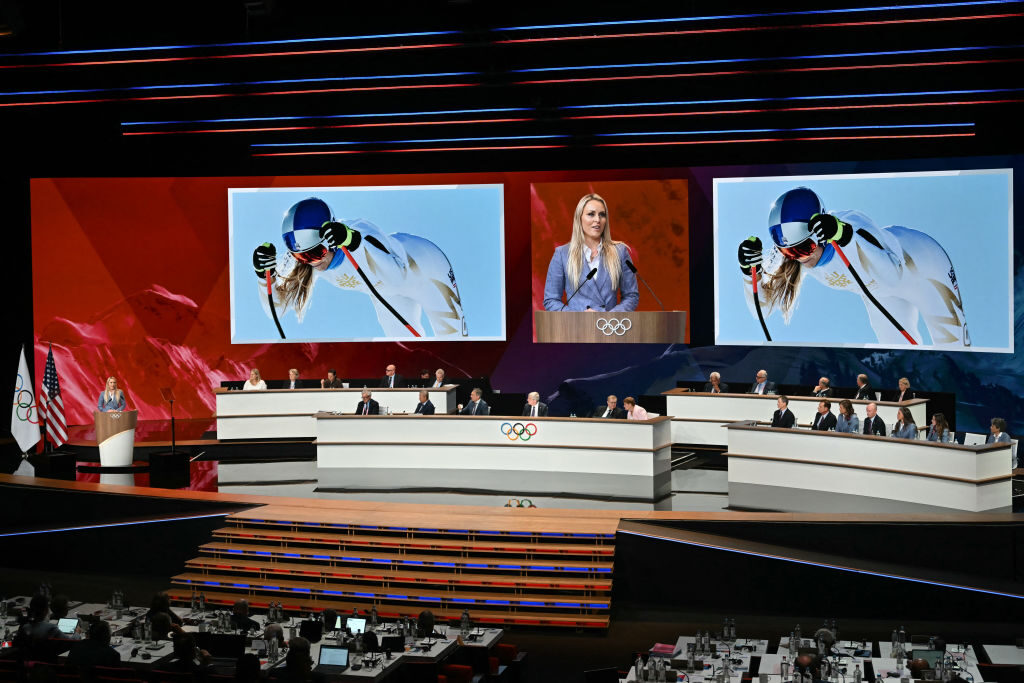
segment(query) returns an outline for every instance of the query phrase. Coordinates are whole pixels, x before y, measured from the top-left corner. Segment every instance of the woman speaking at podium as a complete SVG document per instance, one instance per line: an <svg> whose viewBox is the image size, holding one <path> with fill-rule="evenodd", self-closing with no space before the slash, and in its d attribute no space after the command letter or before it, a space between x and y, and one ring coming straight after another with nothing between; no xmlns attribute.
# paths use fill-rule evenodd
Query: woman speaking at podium
<svg viewBox="0 0 1024 683"><path fill-rule="evenodd" d="M102 412L119 411L123 411L126 406L124 392L117 387L117 380L112 376L106 380L106 386L99 396L98 401L98 411Z"/></svg>
<svg viewBox="0 0 1024 683"><path fill-rule="evenodd" d="M548 311L583 311L587 310L616 312L636 310L639 299L637 281L629 259L629 249L626 244L611 239L607 204L601 196L593 193L582 196L574 212L571 242L556 248L547 271L544 293L544 308ZM562 300L563 294L567 297L565 305Z"/></svg>

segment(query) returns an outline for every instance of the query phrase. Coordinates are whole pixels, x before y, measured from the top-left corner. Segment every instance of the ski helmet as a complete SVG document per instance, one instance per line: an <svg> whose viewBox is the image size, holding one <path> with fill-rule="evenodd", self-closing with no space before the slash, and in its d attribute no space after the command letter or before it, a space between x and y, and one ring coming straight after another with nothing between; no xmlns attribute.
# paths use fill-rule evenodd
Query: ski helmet
<svg viewBox="0 0 1024 683"><path fill-rule="evenodd" d="M307 263L319 261L326 256L329 251L328 247L321 242L320 229L325 223L333 220L332 213L326 202L318 198L311 197L295 203L285 212L282 223L282 236L287 247L299 262Z"/></svg>
<svg viewBox="0 0 1024 683"><path fill-rule="evenodd" d="M778 197L771 207L769 217L769 231L776 246L787 257L795 259L810 255L817 245L812 239L808 224L811 217L816 214L825 212L825 207L816 193L807 187L798 187L787 191Z"/></svg>

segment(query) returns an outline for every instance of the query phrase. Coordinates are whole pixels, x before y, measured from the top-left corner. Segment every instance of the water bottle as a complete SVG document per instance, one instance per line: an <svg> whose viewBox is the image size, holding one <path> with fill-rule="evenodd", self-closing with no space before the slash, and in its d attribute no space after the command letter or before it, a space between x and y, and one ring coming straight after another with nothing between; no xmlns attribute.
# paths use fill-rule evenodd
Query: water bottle
<svg viewBox="0 0 1024 683"><path fill-rule="evenodd" d="M856 664L853 676L853 683L862 683L863 675L859 664Z"/></svg>
<svg viewBox="0 0 1024 683"><path fill-rule="evenodd" d="M730 637L733 642L737 639L737 635L736 622L735 618L730 618Z"/></svg>
<svg viewBox="0 0 1024 683"><path fill-rule="evenodd" d="M471 626L470 616L468 610L469 609L465 609L461 615L460 624L460 630L463 636L468 636Z"/></svg>
<svg viewBox="0 0 1024 683"><path fill-rule="evenodd" d="M207 608L206 607L206 597L204 592L201 592L199 598L199 608L201 612L205 612Z"/></svg>
<svg viewBox="0 0 1024 683"><path fill-rule="evenodd" d="M891 634L891 648L890 657L895 657L898 644L898 631L894 628Z"/></svg>
<svg viewBox="0 0 1024 683"><path fill-rule="evenodd" d="M697 647L697 643L695 642L688 652L687 665L686 664L687 671L694 672L696 663L695 660L695 656Z"/></svg>
<svg viewBox="0 0 1024 683"><path fill-rule="evenodd" d="M790 665L787 657L783 656L780 666L780 670L781 678L784 683L788 680Z"/></svg>
<svg viewBox="0 0 1024 683"><path fill-rule="evenodd" d="M795 628L794 632L797 640L797 647L799 648L802 639L801 628L800 624L798 623Z"/></svg>
<svg viewBox="0 0 1024 683"><path fill-rule="evenodd" d="M148 643L153 641L153 634L152 625L149 620L143 620L143 626L142 639Z"/></svg>
<svg viewBox="0 0 1024 683"><path fill-rule="evenodd" d="M267 649L268 659L272 662L276 661L278 654L278 640L275 634L275 636L269 639L267 645Z"/></svg>
<svg viewBox="0 0 1024 683"><path fill-rule="evenodd" d="M659 658L656 663L656 681L660 683L665 683L666 679L666 674L665 663L663 659Z"/></svg>
<svg viewBox="0 0 1024 683"><path fill-rule="evenodd" d="M196 592L194 586L191 591L190 602L190 609L191 613L195 613L197 605L197 597Z"/></svg>
<svg viewBox="0 0 1024 683"><path fill-rule="evenodd" d="M644 668L642 660L640 656L638 655L634 664L634 669L635 677L637 681L643 681L644 679L643 672L644 674Z"/></svg>
<svg viewBox="0 0 1024 683"><path fill-rule="evenodd" d="M378 614L377 610L374 605L371 609L370 615L371 625L375 627L378 625Z"/></svg>
<svg viewBox="0 0 1024 683"><path fill-rule="evenodd" d="M830 628L833 634L834 638L834 642L838 645L840 640L839 633L838 624L837 626L837 621L834 617L832 620L831 618Z"/></svg>
<svg viewBox="0 0 1024 683"><path fill-rule="evenodd" d="M5 597L0 597L0 620L5 620L7 616L8 612L7 601Z"/></svg>
<svg viewBox="0 0 1024 683"><path fill-rule="evenodd" d="M791 631L789 638L789 650L790 656L793 656L795 658L798 648L795 635L795 631Z"/></svg>

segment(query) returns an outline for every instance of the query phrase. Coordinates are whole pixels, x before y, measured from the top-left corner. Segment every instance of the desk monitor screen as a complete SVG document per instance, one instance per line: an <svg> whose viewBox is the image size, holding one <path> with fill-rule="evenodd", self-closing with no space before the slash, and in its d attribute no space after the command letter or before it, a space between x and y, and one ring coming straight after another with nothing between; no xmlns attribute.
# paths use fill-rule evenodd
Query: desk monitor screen
<svg viewBox="0 0 1024 683"><path fill-rule="evenodd" d="M965 433L964 444L967 445L984 445L987 437L983 434L969 433Z"/></svg>
<svg viewBox="0 0 1024 683"><path fill-rule="evenodd" d="M924 649L912 649L912 659L923 659L928 663L928 667L933 669L936 668L939 659L944 653L938 650Z"/></svg>
<svg viewBox="0 0 1024 683"><path fill-rule="evenodd" d="M363 633L365 630L366 622L366 618L361 618L349 617L346 622L346 628L353 634Z"/></svg>
<svg viewBox="0 0 1024 683"><path fill-rule="evenodd" d="M339 666L348 666L348 656L349 652L347 648L327 645L321 645L318 663L322 665Z"/></svg>
<svg viewBox="0 0 1024 683"><path fill-rule="evenodd" d="M65 634L70 634L74 632L78 625L78 618L60 618L57 625L60 631Z"/></svg>

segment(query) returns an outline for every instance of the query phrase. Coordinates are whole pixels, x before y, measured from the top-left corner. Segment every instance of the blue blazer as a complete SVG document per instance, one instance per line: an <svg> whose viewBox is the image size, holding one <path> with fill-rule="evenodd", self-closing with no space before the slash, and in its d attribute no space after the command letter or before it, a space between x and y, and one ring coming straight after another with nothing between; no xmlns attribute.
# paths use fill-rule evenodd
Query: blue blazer
<svg viewBox="0 0 1024 683"><path fill-rule="evenodd" d="M585 311L588 307L597 311L633 311L637 308L639 297L636 276L625 263L630 253L624 244L618 244L617 249L621 265L621 271L618 293L612 289L610 276L602 260L597 274L590 282L585 281L579 291L564 310L571 311ZM576 287L568 281L567 268L569 245L565 244L556 248L549 265L544 292L544 308L548 311L556 311L563 310L563 292L566 299L571 296ZM581 265L581 279L588 271L585 263ZM621 302L617 301L617 294L621 294Z"/></svg>
<svg viewBox="0 0 1024 683"><path fill-rule="evenodd" d="M423 403L418 403L414 412L425 415L435 415L435 408L431 401L429 400Z"/></svg>
<svg viewBox="0 0 1024 683"><path fill-rule="evenodd" d="M859 417L855 414L851 415L849 419L840 412L837 417L837 425L834 431L848 433L860 433L860 424Z"/></svg>
<svg viewBox="0 0 1024 683"><path fill-rule="evenodd" d="M947 428L941 438L939 436L934 427L929 427L927 438L928 441L932 442L953 443L953 433Z"/></svg>
<svg viewBox="0 0 1024 683"><path fill-rule="evenodd" d="M118 390L117 399L105 400L106 391L101 392L98 399L97 408L99 412L122 411L125 409L126 405L123 390Z"/></svg>
<svg viewBox="0 0 1024 683"><path fill-rule="evenodd" d="M918 439L918 432L916 424L905 424L898 422L894 426L892 437L896 438L911 439Z"/></svg>
<svg viewBox="0 0 1024 683"><path fill-rule="evenodd" d="M1001 432L997 438L991 432L986 439L986 443L995 443L1010 442L1011 440L1009 434L1005 432Z"/></svg>

